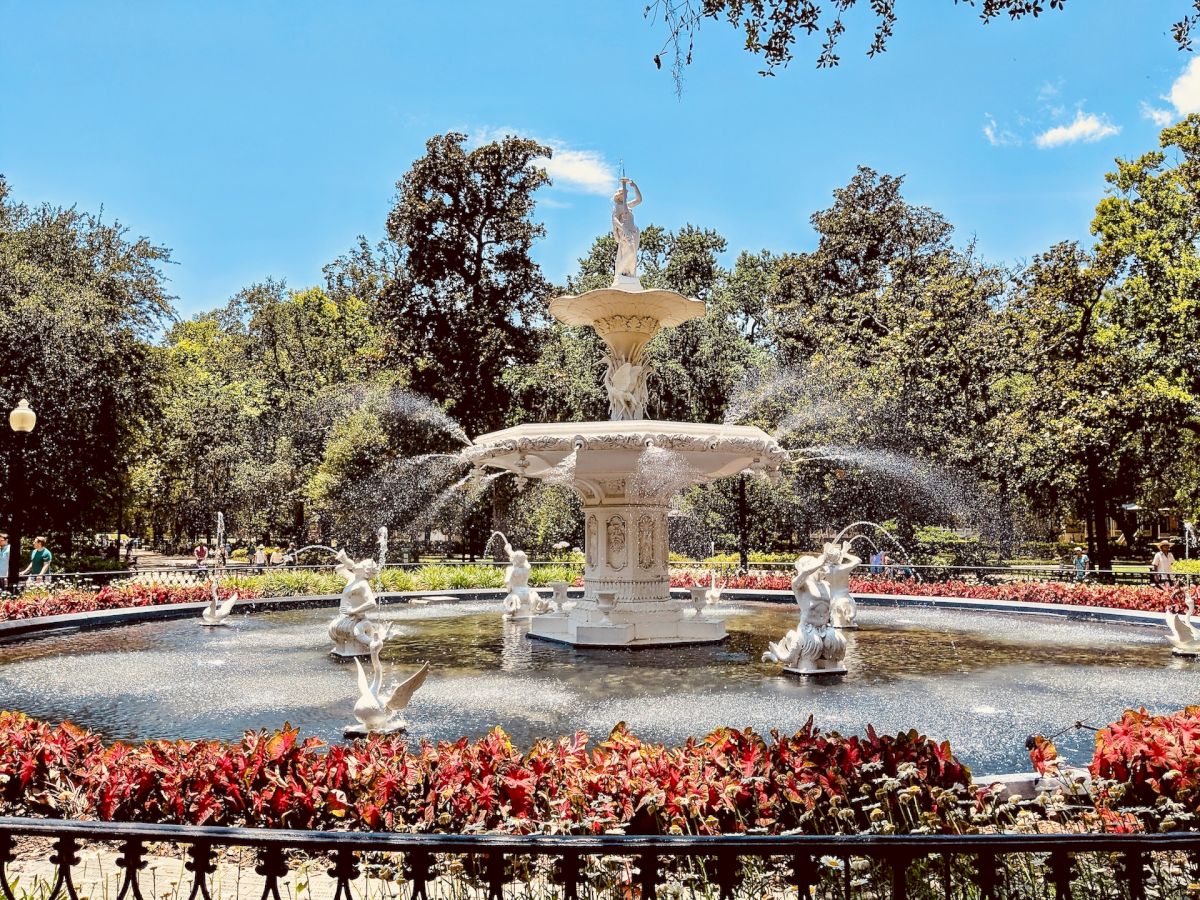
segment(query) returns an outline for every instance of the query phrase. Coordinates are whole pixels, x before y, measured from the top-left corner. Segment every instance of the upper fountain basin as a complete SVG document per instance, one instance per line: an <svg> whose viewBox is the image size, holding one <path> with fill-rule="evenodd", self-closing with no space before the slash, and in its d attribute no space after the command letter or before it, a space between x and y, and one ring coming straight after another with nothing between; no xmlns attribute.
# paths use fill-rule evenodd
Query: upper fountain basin
<svg viewBox="0 0 1200 900"><path fill-rule="evenodd" d="M653 449L678 455L688 471L688 481L700 482L735 474L747 469L776 472L788 456L773 438L755 426L637 420L627 421L571 422L547 424L525 424L479 436L463 456L477 467L487 466L506 470L535 479L566 473L559 468L566 458L578 450L573 474L582 477L635 472L647 451Z"/></svg>
<svg viewBox="0 0 1200 900"><path fill-rule="evenodd" d="M551 302L549 312L559 321L568 325L593 327L618 356L625 360L633 360L639 356L646 343L663 327L673 327L691 319L704 317L706 308L703 301L688 298L673 291L654 289L648 290L625 287L614 287L589 291L580 295L559 297Z"/></svg>

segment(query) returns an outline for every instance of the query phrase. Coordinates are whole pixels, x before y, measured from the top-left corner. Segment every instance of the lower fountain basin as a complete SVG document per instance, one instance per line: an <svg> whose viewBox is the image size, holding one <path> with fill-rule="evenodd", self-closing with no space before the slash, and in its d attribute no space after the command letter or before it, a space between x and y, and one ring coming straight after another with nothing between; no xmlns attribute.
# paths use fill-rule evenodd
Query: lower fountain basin
<svg viewBox="0 0 1200 900"><path fill-rule="evenodd" d="M729 637L723 644L623 651L571 648L528 638L523 625L501 623L497 602L384 606L379 617L395 621L396 633L383 652L391 680L400 680L428 658L433 669L406 713L412 736L447 740L501 726L519 743L583 729L599 740L620 720L645 739L675 743L724 725L793 732L812 714L821 728L860 734L869 722L882 732L913 728L949 742L977 774L1029 769L1024 737L1033 732L1052 733L1078 720L1100 726L1134 705L1160 712L1179 708L1200 692L1200 673L1194 661L1174 657L1158 629L1005 614L907 607L859 607L860 630L847 634L846 675L798 679L759 659L767 640L795 624L795 606L759 603L724 603L707 613L724 617ZM0 705L50 721L68 719L114 738L237 738L245 729L274 729L286 721L328 741L339 742L357 694L355 668L327 658L329 609L303 609L232 617L228 628L205 629L192 620L159 621L86 632L62 632L0 645ZM1086 763L1091 757L1092 735L1072 732L1056 741L1069 762Z"/></svg>

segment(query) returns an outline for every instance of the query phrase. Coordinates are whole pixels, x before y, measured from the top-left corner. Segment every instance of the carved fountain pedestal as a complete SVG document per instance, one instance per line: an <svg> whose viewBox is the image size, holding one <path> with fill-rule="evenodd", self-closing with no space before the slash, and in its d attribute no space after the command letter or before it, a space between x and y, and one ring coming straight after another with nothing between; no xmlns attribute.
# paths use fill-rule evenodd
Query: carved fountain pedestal
<svg viewBox="0 0 1200 900"><path fill-rule="evenodd" d="M682 488L749 470L775 474L787 455L771 437L756 427L646 420L646 346L659 330L704 315L705 304L666 290L643 290L635 279L625 279L620 285L554 300L549 312L568 325L591 325L605 342L607 370L604 381L609 397L611 420L602 422L524 425L480 436L465 455L477 468L496 467L517 473L518 483L545 478L569 484L583 500L585 541L584 598L568 611L532 617L529 635L581 646L625 646L715 642L726 638L725 624L688 601L672 599L669 589L667 520L671 496Z"/></svg>
<svg viewBox="0 0 1200 900"><path fill-rule="evenodd" d="M637 646L721 641L726 635L724 622L706 615L701 604L671 598L669 581L667 523L670 497L682 488L747 471L776 475L787 455L771 437L756 427L646 420L648 372L645 347L663 327L672 327L705 315L705 303L668 290L643 288L635 272L639 235L629 210L641 202L641 192L626 178L614 199L613 223L618 249L613 286L558 298L550 304L550 313L566 325L593 327L606 344L604 382L610 405L610 421L523 425L480 436L463 455L478 469L493 467L516 473L518 488L533 478L569 484L583 500L585 543L584 598L569 609L532 617L529 635L580 646ZM627 203L626 185L638 194Z"/></svg>

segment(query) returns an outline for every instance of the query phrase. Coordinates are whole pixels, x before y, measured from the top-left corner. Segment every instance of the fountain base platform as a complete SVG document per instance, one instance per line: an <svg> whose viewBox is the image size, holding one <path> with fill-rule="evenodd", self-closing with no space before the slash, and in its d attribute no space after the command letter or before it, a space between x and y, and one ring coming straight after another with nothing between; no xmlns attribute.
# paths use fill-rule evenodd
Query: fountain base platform
<svg viewBox="0 0 1200 900"><path fill-rule="evenodd" d="M407 722L399 721L380 728L370 729L360 724L346 726L342 731L344 739L365 738L373 734L378 735L387 735L408 732Z"/></svg>
<svg viewBox="0 0 1200 900"><path fill-rule="evenodd" d="M725 621L699 616L683 605L668 601L654 609L641 612L618 609L605 616L593 605L584 601L564 614L549 614L532 617L528 637L580 647L615 648L719 643L727 639Z"/></svg>
<svg viewBox="0 0 1200 900"><path fill-rule="evenodd" d="M821 668L820 664L826 661L822 660L817 662L817 667L804 669L792 667L785 667L781 670L788 675L805 677L846 674L847 668L839 662L827 668Z"/></svg>

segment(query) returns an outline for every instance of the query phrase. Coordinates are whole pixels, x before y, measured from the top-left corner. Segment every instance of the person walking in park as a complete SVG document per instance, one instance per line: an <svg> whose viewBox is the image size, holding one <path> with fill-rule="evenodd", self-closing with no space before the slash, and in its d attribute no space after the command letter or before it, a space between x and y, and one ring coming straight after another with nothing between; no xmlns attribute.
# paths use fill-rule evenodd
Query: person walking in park
<svg viewBox="0 0 1200 900"><path fill-rule="evenodd" d="M1090 564L1090 560L1083 547L1077 546L1074 550L1073 562L1074 570L1074 582L1083 584L1086 580Z"/></svg>
<svg viewBox="0 0 1200 900"><path fill-rule="evenodd" d="M34 550L31 556L30 564L19 574L30 576L30 582L42 582L49 574L52 561L52 554L46 546L47 542L45 536L37 536L34 540Z"/></svg>
<svg viewBox="0 0 1200 900"><path fill-rule="evenodd" d="M873 576L878 576L882 574L883 570L883 552L877 549L870 557L869 573Z"/></svg>
<svg viewBox="0 0 1200 900"><path fill-rule="evenodd" d="M1152 583L1162 588L1173 584L1172 571L1175 559L1171 551L1171 542L1164 539L1158 543L1158 551L1153 557L1150 568Z"/></svg>
<svg viewBox="0 0 1200 900"><path fill-rule="evenodd" d="M297 565L297 549L294 542L289 542L289 543L283 556L283 566L290 567Z"/></svg>
<svg viewBox="0 0 1200 900"><path fill-rule="evenodd" d="M201 569L205 568L208 556L208 547L202 542L195 547L194 552L197 567Z"/></svg>
<svg viewBox="0 0 1200 900"><path fill-rule="evenodd" d="M0 532L0 592L6 592L10 563L10 551L7 534Z"/></svg>
<svg viewBox="0 0 1200 900"><path fill-rule="evenodd" d="M263 544L258 544L254 555L253 562L258 574L262 574L265 570L267 562L267 558Z"/></svg>

